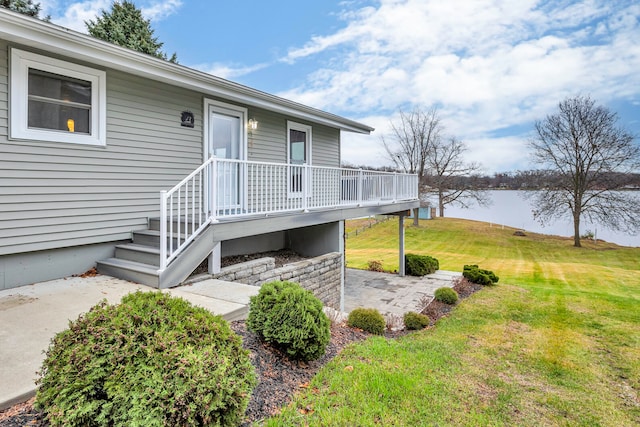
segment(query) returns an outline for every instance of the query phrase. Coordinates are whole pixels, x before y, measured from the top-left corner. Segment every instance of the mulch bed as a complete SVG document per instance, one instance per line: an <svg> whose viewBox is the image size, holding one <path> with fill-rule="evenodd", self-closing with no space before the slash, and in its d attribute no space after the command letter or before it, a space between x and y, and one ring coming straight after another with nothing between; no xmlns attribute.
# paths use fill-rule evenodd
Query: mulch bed
<svg viewBox="0 0 640 427"><path fill-rule="evenodd" d="M427 315L431 320L431 326L440 318L448 314L455 306L449 305L441 302L434 299L422 310L421 314ZM478 290L482 289L482 285L470 282L462 277L454 281L453 289L457 292L460 299L466 298Z"/></svg>
<svg viewBox="0 0 640 427"><path fill-rule="evenodd" d="M250 351L250 359L255 368L259 383L253 392L246 413L245 426L275 414L290 401L296 391L306 388L313 376L348 344L366 339L370 334L342 325L333 325L331 329L331 339L324 356L315 361L308 362L292 361L276 349L265 343L252 333L247 331L244 321L231 322L231 327L242 339L244 347ZM33 398L27 402L16 405L0 413L0 427L37 426L49 426L43 415L33 407ZM434 300L421 312L430 317L432 324L438 319L448 314L454 306L447 305ZM462 299L481 289L482 285L477 285L462 279L455 282L454 288ZM406 330L392 332L388 331L385 335L389 340L408 334Z"/></svg>

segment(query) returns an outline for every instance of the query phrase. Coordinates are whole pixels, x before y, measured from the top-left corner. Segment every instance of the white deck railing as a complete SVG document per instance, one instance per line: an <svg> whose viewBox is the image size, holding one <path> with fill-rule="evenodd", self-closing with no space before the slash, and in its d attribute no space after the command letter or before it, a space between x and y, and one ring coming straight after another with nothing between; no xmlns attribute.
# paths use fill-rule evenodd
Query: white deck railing
<svg viewBox="0 0 640 427"><path fill-rule="evenodd" d="M396 202L418 199L418 175L338 168L211 158L170 190L161 192L160 229L160 271L164 270L175 257L211 223L226 219L300 211L318 210L340 207L391 204Z"/></svg>

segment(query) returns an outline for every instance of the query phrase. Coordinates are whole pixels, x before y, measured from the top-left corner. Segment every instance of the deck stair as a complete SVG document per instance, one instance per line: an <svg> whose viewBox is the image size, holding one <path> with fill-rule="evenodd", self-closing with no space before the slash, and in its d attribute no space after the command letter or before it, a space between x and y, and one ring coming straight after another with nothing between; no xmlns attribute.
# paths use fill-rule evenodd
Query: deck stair
<svg viewBox="0 0 640 427"><path fill-rule="evenodd" d="M150 218L148 229L133 232L131 243L116 245L114 257L103 260L97 262L97 269L100 273L161 289L177 286L189 276L201 262L205 260L213 248L213 233L211 225L193 241L185 249L164 271L159 272L160 260L160 221L156 218ZM175 235L173 245L176 246L177 237Z"/></svg>

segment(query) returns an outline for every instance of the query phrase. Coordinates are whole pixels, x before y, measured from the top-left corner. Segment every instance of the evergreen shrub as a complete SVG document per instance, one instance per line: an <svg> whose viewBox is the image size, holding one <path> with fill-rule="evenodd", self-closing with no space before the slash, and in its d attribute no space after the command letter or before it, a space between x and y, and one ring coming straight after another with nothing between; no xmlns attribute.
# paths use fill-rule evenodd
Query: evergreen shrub
<svg viewBox="0 0 640 427"><path fill-rule="evenodd" d="M440 287L434 292L434 296L435 300L451 305L455 304L458 300L458 296L457 292L453 289L448 287Z"/></svg>
<svg viewBox="0 0 640 427"><path fill-rule="evenodd" d="M282 350L291 358L308 361L317 359L323 355L330 340L330 319L324 314L322 302L309 291L304 289L298 283L283 281L274 281L262 285L258 295L251 297L249 314L247 321L247 328L258 335L267 342Z"/></svg>
<svg viewBox="0 0 640 427"><path fill-rule="evenodd" d="M478 265L464 265L463 270L463 276L471 282L483 285L493 285L497 283L500 278L494 274L493 271L478 268Z"/></svg>
<svg viewBox="0 0 640 427"><path fill-rule="evenodd" d="M44 412L48 422L55 426L103 426L126 425L136 426L195 425L235 426L241 423L253 388L256 384L254 369L240 339L222 317L161 292L136 292L123 297L120 304L110 305L105 300L90 309L53 338L40 371L35 405Z"/></svg>
<svg viewBox="0 0 640 427"><path fill-rule="evenodd" d="M367 332L378 335L382 335L384 332L386 324L385 320L381 313L376 309L370 308L357 308L349 313L347 324L348 326L361 329Z"/></svg>
<svg viewBox="0 0 640 427"><path fill-rule="evenodd" d="M432 257L424 255L410 254L405 254L405 270L406 274L413 276L422 276L433 273L439 269L439 264L438 260Z"/></svg>
<svg viewBox="0 0 640 427"><path fill-rule="evenodd" d="M429 325L430 321L429 317L425 315L419 313L413 312L407 312L404 316L404 324L406 329L411 330L419 330L423 329Z"/></svg>

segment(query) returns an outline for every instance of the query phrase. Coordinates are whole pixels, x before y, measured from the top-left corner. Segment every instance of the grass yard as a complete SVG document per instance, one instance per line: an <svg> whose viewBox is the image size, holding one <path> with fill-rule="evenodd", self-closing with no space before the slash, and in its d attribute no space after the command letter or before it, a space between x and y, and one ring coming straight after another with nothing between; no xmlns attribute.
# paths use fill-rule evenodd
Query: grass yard
<svg viewBox="0 0 640 427"><path fill-rule="evenodd" d="M325 367L279 416L266 421L264 425L357 426L477 425L496 426L635 426L640 425L640 248L625 248L606 243L586 243L584 248L573 248L571 239L531 234L525 237L513 236L513 229L491 228L488 224L457 219L438 219L421 222L421 228L406 227L407 251L437 257L442 269L461 271L463 264L477 264L500 275L499 285L485 289L463 301L449 317L440 320L435 328L392 340L377 337L349 347L337 358ZM347 241L347 262L350 267L365 268L369 260L381 260L387 270L397 269L397 220L379 224Z"/></svg>

